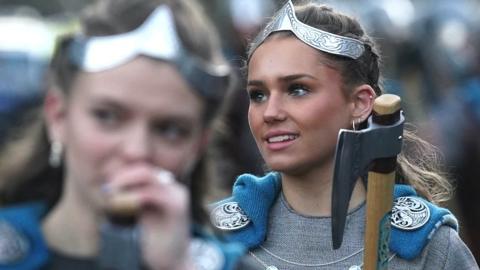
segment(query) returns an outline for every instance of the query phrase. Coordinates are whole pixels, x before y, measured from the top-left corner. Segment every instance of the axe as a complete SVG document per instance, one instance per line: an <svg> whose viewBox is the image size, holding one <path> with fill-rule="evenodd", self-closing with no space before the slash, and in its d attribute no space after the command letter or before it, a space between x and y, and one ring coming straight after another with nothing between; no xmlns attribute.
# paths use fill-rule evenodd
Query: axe
<svg viewBox="0 0 480 270"><path fill-rule="evenodd" d="M350 200L354 186L359 177L365 176L368 170L366 227L365 238L365 254L364 259L365 269L385 269L388 262L388 246L390 227L390 215L393 199L393 189L395 178L396 156L401 152L403 135L403 126L405 119L401 110L401 100L397 95L385 94L380 96L374 101L373 112L366 124L366 128L357 131L341 129L339 133L335 157L335 164L332 191L332 241L334 249L338 249L342 243L346 217Z"/></svg>

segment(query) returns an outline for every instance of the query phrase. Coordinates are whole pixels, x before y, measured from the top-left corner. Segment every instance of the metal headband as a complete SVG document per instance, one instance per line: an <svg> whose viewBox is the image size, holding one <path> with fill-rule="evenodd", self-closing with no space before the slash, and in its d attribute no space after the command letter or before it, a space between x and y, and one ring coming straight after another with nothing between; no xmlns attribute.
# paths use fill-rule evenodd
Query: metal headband
<svg viewBox="0 0 480 270"><path fill-rule="evenodd" d="M132 60L139 55L143 55L173 63L189 83L195 89L204 97L215 100L221 98L228 84L231 71L229 65L214 65L194 56L186 50L177 34L173 16L170 10L165 4L156 8L139 27L129 32L107 36L75 36L67 48L71 60L82 70L88 72L99 72L117 67Z"/></svg>
<svg viewBox="0 0 480 270"><path fill-rule="evenodd" d="M314 48L324 52L356 59L362 55L365 49L364 47L364 43L356 39L351 38L338 35L321 30L308 25L298 20L296 16L293 3L289 0L279 11L268 26L255 39L254 43L258 47L271 33L281 31L291 31L295 36L306 44Z"/></svg>

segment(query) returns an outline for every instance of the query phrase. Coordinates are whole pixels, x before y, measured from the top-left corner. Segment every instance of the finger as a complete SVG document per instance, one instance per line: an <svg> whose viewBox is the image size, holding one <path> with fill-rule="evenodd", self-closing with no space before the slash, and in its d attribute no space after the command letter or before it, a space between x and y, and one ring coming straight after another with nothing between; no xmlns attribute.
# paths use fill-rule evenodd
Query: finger
<svg viewBox="0 0 480 270"><path fill-rule="evenodd" d="M153 180L145 181L141 181L142 185L136 184L135 188L112 191L108 192L107 197L107 211L110 215L121 216L133 216L142 211L152 211L169 213L182 212L187 208L189 199L187 189L183 185L176 183L171 173L164 171L157 171L154 175Z"/></svg>
<svg viewBox="0 0 480 270"><path fill-rule="evenodd" d="M184 214L188 209L190 200L189 193L186 187L182 185L166 184L168 185L158 185L153 188L142 188L139 192L140 196L139 199L142 206L142 211L150 211L162 213L169 215Z"/></svg>
<svg viewBox="0 0 480 270"><path fill-rule="evenodd" d="M140 186L148 185L152 185L155 181L161 184L168 184L176 181L174 175L168 171L158 168L152 166L140 165L136 165L121 169L110 177L109 181L102 187L104 191L107 191L112 193L120 191L124 191L134 189Z"/></svg>

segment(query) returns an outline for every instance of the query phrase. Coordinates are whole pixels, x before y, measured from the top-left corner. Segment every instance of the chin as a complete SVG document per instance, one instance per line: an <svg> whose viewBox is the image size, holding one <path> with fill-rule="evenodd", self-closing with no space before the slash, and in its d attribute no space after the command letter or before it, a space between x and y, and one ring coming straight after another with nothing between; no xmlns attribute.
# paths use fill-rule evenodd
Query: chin
<svg viewBox="0 0 480 270"><path fill-rule="evenodd" d="M304 175L304 174L309 172L313 167L308 163L300 163L296 160L293 160L289 159L291 160L287 160L272 162L267 162L267 164L271 170L279 172L287 175L298 176Z"/></svg>
<svg viewBox="0 0 480 270"><path fill-rule="evenodd" d="M285 161L277 161L273 162L266 162L267 165L271 170L280 172L285 173L287 173L291 171L295 171L295 170L297 167L290 161L291 162Z"/></svg>

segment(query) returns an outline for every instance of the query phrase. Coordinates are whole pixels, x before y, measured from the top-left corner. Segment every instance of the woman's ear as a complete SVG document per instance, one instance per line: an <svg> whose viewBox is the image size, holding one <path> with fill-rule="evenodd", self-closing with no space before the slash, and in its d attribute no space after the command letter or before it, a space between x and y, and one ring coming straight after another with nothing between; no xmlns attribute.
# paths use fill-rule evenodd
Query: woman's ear
<svg viewBox="0 0 480 270"><path fill-rule="evenodd" d="M57 142L64 143L65 124L66 110L66 98L64 93L57 88L50 88L47 92L44 100L43 109L49 138L51 142Z"/></svg>
<svg viewBox="0 0 480 270"><path fill-rule="evenodd" d="M371 112L373 108L373 104L376 96L375 92L371 86L367 84L363 84L354 88L352 95L353 108L352 115L352 121L358 123L362 122L367 119Z"/></svg>

